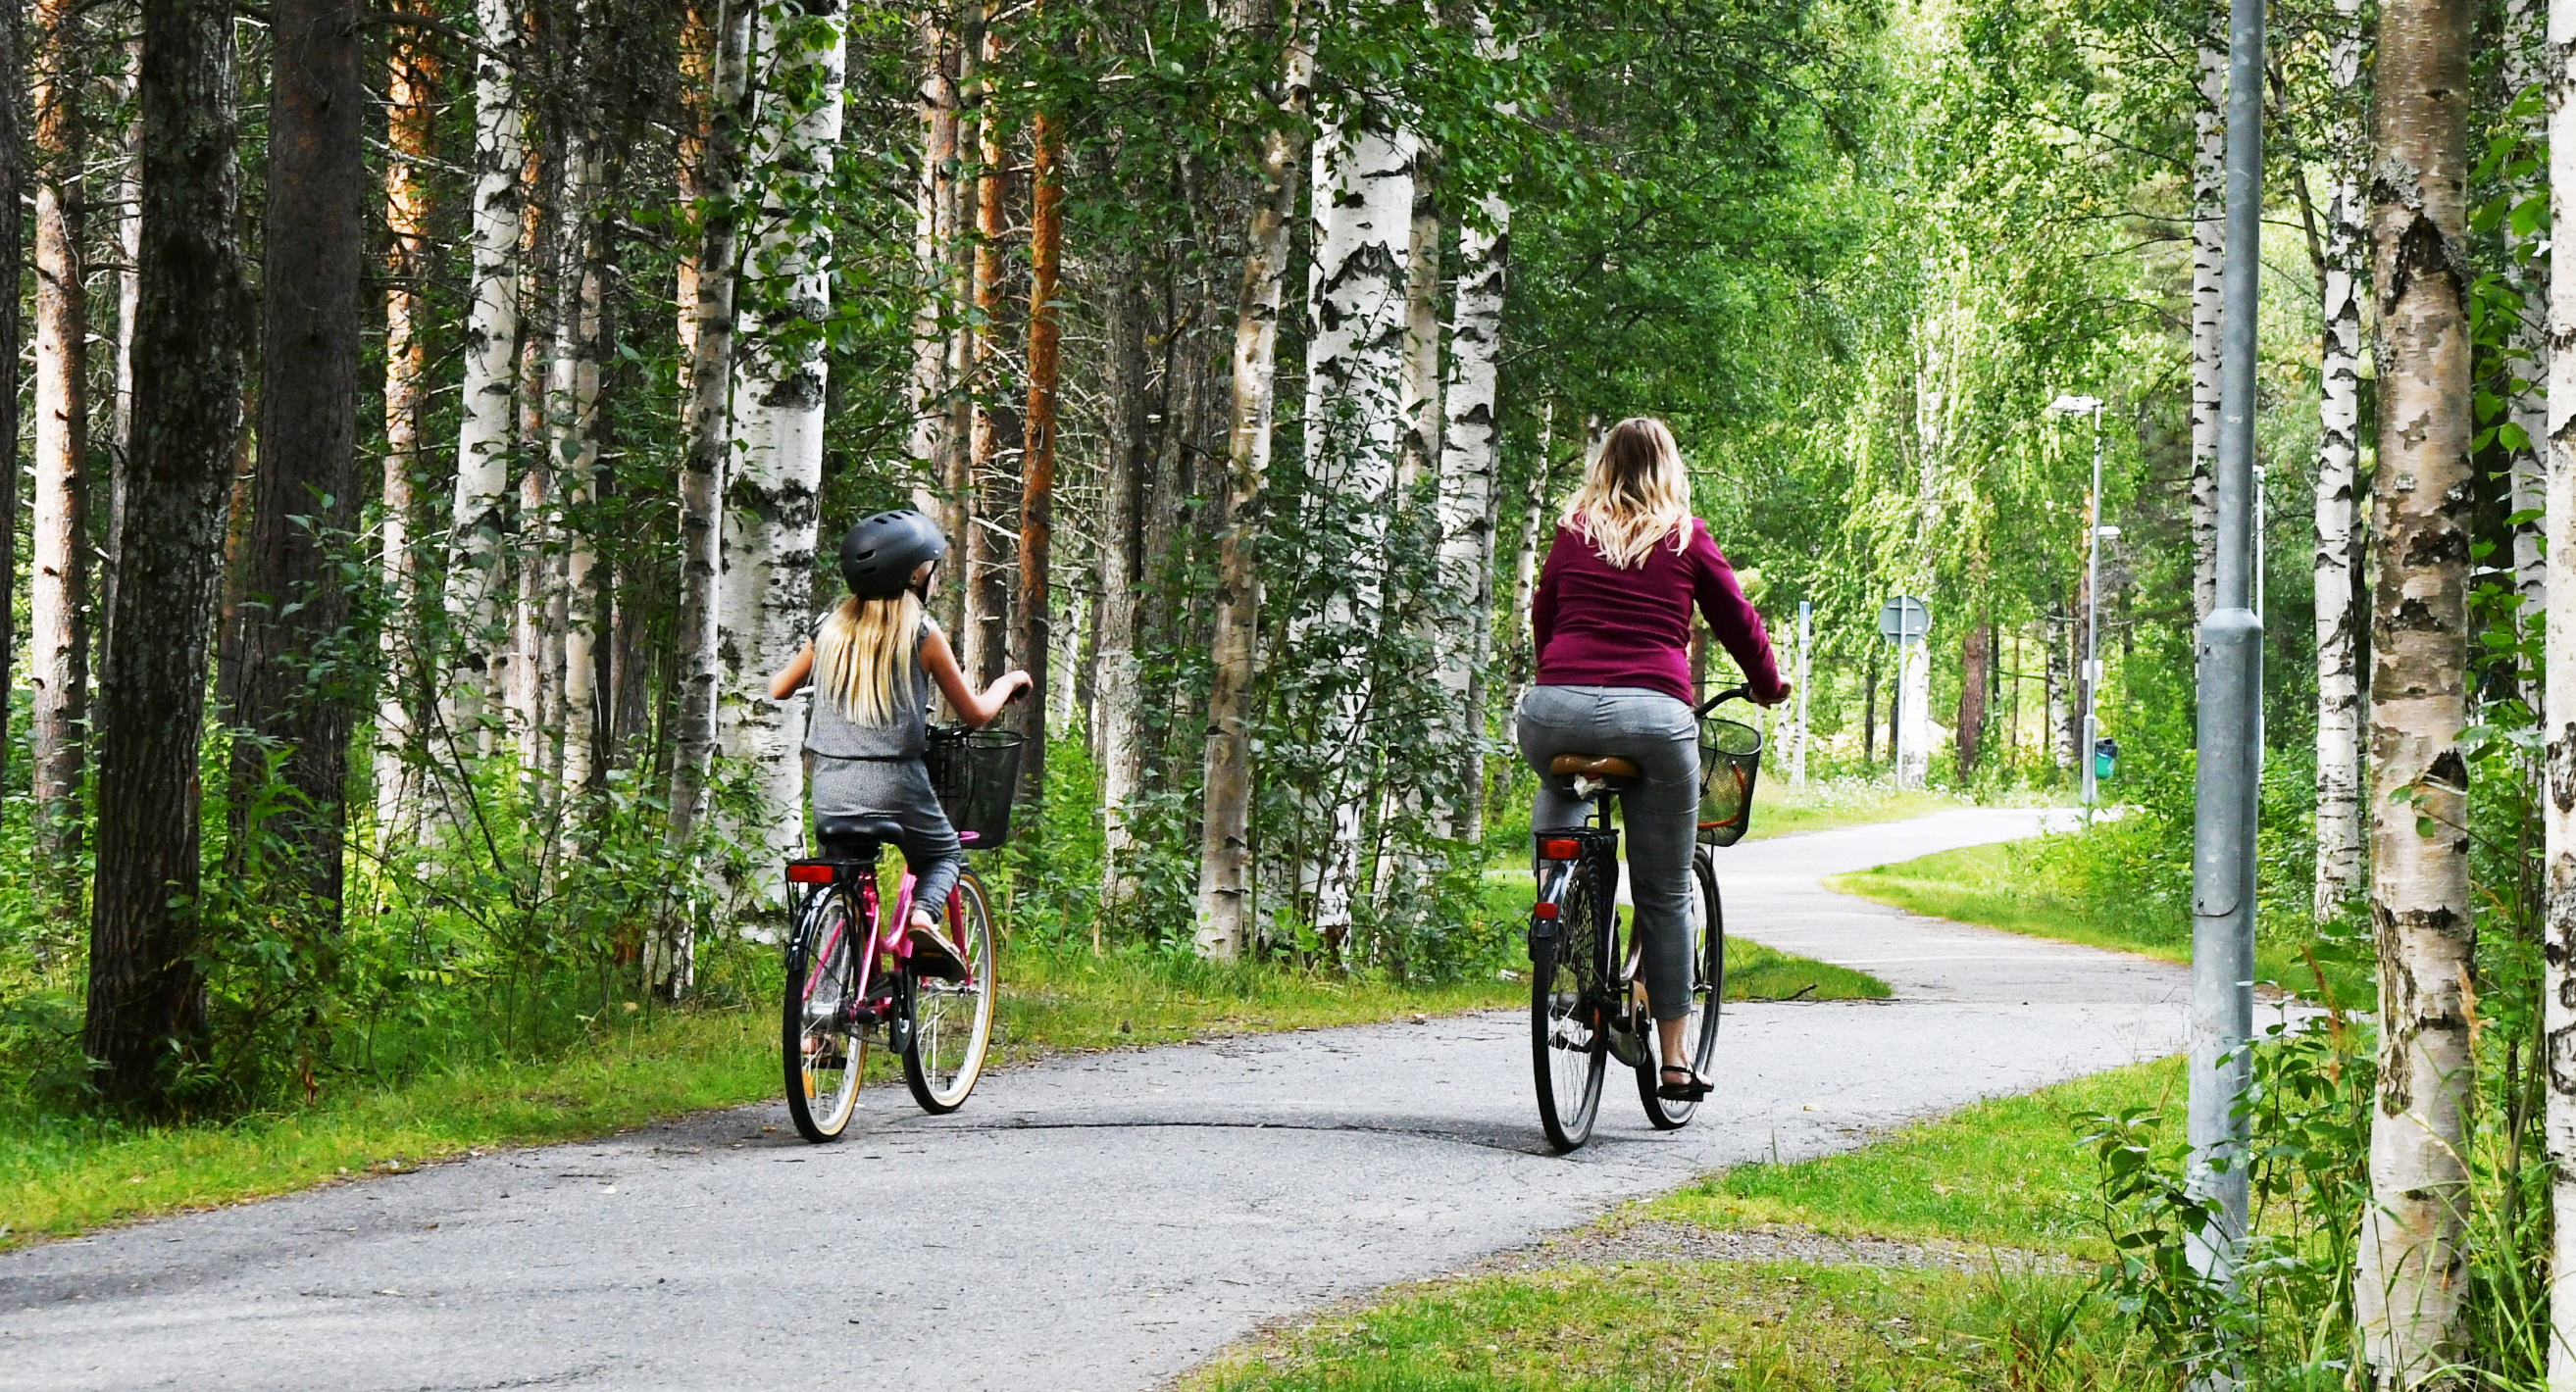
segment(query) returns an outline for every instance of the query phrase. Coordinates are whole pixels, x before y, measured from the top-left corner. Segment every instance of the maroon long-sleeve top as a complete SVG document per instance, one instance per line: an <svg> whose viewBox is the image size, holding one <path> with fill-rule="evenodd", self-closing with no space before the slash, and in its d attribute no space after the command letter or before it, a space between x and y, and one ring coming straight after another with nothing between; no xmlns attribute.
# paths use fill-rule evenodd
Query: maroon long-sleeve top
<svg viewBox="0 0 2576 1392"><path fill-rule="evenodd" d="M1536 587L1531 614L1539 684L1629 687L1658 690L1688 703L1694 697L1688 651L1693 604L1706 616L1711 630L1741 667L1757 700L1775 701L1784 691L1767 631L1704 523L1693 518L1687 545L1677 552L1668 539L1657 542L1637 569L1613 569L1581 531L1560 526Z"/></svg>

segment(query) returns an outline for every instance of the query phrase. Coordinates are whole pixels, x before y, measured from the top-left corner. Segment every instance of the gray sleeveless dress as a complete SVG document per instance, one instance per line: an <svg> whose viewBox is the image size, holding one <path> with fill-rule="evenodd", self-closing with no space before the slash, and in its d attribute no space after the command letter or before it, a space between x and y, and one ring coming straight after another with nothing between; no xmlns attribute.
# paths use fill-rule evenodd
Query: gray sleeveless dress
<svg viewBox="0 0 2576 1392"><path fill-rule="evenodd" d="M926 618L897 691L894 719L884 726L858 725L835 699L811 686L805 749L812 757L811 802L814 817L872 815L894 819L903 830L899 845L917 878L917 902L941 904L964 866L962 845L934 794L922 759L927 747L927 712L933 689L919 654L930 625Z"/></svg>

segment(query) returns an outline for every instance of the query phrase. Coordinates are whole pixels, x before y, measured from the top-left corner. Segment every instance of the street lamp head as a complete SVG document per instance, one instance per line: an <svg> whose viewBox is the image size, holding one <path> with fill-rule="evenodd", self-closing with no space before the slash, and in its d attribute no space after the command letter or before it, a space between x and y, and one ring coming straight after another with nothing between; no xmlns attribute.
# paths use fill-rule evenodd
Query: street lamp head
<svg viewBox="0 0 2576 1392"><path fill-rule="evenodd" d="M2047 408L2051 414L2073 416L2090 414L2098 410L2103 404L2100 398L2084 395L2059 395Z"/></svg>

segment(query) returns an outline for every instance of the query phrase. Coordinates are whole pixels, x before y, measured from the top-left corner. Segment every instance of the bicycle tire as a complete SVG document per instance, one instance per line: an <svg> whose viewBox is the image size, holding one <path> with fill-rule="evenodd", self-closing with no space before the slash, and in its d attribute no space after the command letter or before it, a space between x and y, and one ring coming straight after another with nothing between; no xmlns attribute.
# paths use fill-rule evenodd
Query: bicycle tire
<svg viewBox="0 0 2576 1392"><path fill-rule="evenodd" d="M1540 902L1556 906L1556 934L1533 939L1531 1017L1532 1058L1540 1119L1550 1145L1561 1154L1577 1149L1588 1140L1595 1122L1608 1065L1603 984L1608 976L1596 873L1588 863L1577 860L1542 889Z"/></svg>
<svg viewBox="0 0 2576 1392"><path fill-rule="evenodd" d="M967 976L960 982L918 971L907 963L909 1025L903 1056L905 1080L918 1106L932 1115L945 1115L960 1107L977 1084L989 1048L997 990L997 961L989 903L979 878L968 872L961 874L953 907L946 916L950 939L965 951Z"/></svg>
<svg viewBox="0 0 2576 1392"><path fill-rule="evenodd" d="M1724 930L1722 908L1710 847L1696 846L1693 860L1694 890L1693 898L1692 1010L1684 1029L1684 1055L1695 1071L1705 1076L1714 1053L1724 993ZM1674 1130L1688 1124L1699 1102L1666 1100L1659 1095L1660 1063L1657 1049L1649 1048L1646 1061L1636 1070L1641 1100L1650 1124L1657 1130Z"/></svg>
<svg viewBox="0 0 2576 1392"><path fill-rule="evenodd" d="M809 1142L821 1143L839 1139L854 1112L865 1064L866 1037L849 1010L857 995L857 942L862 926L845 892L836 885L813 895L789 939L782 1008L782 1057L785 1093L794 1127Z"/></svg>

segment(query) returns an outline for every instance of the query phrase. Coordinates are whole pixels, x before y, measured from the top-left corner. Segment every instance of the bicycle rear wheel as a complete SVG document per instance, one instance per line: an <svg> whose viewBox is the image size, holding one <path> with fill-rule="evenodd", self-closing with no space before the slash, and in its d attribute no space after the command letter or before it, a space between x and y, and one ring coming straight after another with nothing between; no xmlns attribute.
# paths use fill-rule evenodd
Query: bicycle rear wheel
<svg viewBox="0 0 2576 1392"><path fill-rule="evenodd" d="M989 1047L997 986L993 927L988 902L979 880L969 871L961 875L947 921L948 936L963 950L965 970L962 979L949 979L908 968L911 1023L903 1059L907 1084L918 1105L933 1115L952 1112L965 1101L978 1080Z"/></svg>
<svg viewBox="0 0 2576 1392"><path fill-rule="evenodd" d="M853 1010L857 1000L857 940L862 927L846 893L836 885L815 893L790 938L782 1015L782 1038L785 1090L793 1125L808 1141L819 1143L839 1138L855 1109L864 1064L866 1040Z"/></svg>
<svg viewBox="0 0 2576 1392"><path fill-rule="evenodd" d="M1531 1034L1535 1085L1543 1129L1555 1150L1566 1153L1583 1145L1593 1129L1607 1068L1607 1037L1604 1018L1607 971L1597 876L1588 862L1576 861L1542 890L1540 903L1555 905L1557 933L1533 940Z"/></svg>
<svg viewBox="0 0 2576 1392"><path fill-rule="evenodd" d="M1724 932L1721 903L1709 846L1695 846L1691 902L1691 1011L1684 1024L1683 1055L1695 1072L1705 1075L1714 1053L1724 989ZM1636 1070L1641 1099L1650 1124L1663 1131L1685 1126L1695 1112L1697 1102L1668 1100L1659 1096L1660 1058L1651 1041L1645 1059Z"/></svg>

